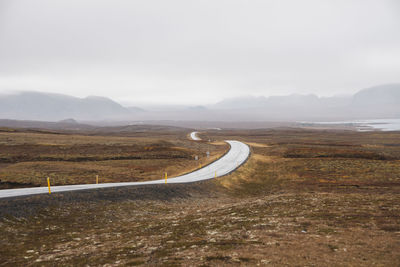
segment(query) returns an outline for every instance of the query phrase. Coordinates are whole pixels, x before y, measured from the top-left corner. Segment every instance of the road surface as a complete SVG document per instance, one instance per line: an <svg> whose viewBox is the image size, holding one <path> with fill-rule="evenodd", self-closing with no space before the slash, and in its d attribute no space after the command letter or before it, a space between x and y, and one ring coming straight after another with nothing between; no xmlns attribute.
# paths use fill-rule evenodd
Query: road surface
<svg viewBox="0 0 400 267"><path fill-rule="evenodd" d="M247 160L250 154L249 147L244 143L237 141L226 141L231 147L229 151L224 156L210 164L198 170L184 175L168 179L166 183L189 183L213 178L223 176L233 171ZM70 191L94 189L115 187L128 186L133 186L157 184L164 184L166 180L162 179L160 180L156 180L144 182L132 182L114 183L92 184L69 185L61 186L51 186L51 193ZM34 187L32 188L8 189L0 190L0 198L14 197L38 194L48 194L48 187Z"/></svg>
<svg viewBox="0 0 400 267"><path fill-rule="evenodd" d="M197 136L197 134L199 132L192 132L190 135L191 139L196 141L200 141L202 139Z"/></svg>

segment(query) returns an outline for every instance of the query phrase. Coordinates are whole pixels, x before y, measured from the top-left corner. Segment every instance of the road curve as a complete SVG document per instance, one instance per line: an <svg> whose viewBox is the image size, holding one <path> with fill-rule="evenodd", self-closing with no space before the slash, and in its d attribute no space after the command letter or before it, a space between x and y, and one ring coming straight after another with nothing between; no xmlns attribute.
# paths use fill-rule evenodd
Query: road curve
<svg viewBox="0 0 400 267"><path fill-rule="evenodd" d="M167 183L188 183L205 180L226 175L233 171L246 161L250 154L250 148L245 144L238 141L228 140L230 141L225 141L230 145L230 149L224 156L210 164L198 170L184 175L168 179ZM95 189L128 186L133 186L157 184L161 184L165 183L165 179L157 180L142 182L105 183L101 184L85 184L75 185L53 186L50 188L52 193L81 190ZM8 189L0 190L0 198L5 198L48 193L48 187L34 187L32 188Z"/></svg>
<svg viewBox="0 0 400 267"><path fill-rule="evenodd" d="M199 141L202 139L198 137L197 134L199 132L194 131L196 132L191 132L190 136L192 140Z"/></svg>

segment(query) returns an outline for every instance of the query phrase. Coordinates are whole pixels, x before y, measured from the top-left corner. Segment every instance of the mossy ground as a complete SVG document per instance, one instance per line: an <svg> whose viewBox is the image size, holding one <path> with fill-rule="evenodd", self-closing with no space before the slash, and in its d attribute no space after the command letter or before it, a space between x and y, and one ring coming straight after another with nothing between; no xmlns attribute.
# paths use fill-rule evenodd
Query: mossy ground
<svg viewBox="0 0 400 267"><path fill-rule="evenodd" d="M170 185L140 188L111 189L103 191L79 192L2 201L0 207L2 217L0 221L1 251L0 262L4 265L20 266L39 265L101 265L206 266L257 265L378 266L400 266L400 133L364 133L329 131L288 130L227 131L209 132L209 136L218 140L227 139L240 139L251 144L252 155L248 162L230 175L205 182L186 185Z"/></svg>
<svg viewBox="0 0 400 267"><path fill-rule="evenodd" d="M181 134L173 137L167 133L154 136L150 132L148 137L144 137L140 134L129 136L92 136L76 133L57 133L25 132L18 131L12 132L0 132L0 188L26 187L37 186L47 186L47 176L53 185L78 184L95 183L97 174L101 183L114 182L124 182L163 179L165 171L171 177L200 168L200 164L204 165L223 155L228 149L228 144L210 145L204 142L194 142L187 139ZM210 151L210 157L206 158L206 151ZM197 154L199 161L193 160Z"/></svg>

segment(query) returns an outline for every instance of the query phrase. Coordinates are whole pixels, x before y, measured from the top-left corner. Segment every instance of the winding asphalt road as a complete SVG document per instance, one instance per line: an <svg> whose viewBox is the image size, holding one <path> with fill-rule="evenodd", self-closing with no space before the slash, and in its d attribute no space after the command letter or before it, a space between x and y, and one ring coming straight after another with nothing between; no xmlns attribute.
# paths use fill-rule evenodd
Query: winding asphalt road
<svg viewBox="0 0 400 267"><path fill-rule="evenodd" d="M230 145L230 149L223 157L204 167L195 171L181 176L171 178L167 179L167 183L190 183L214 178L226 175L233 171L246 161L250 154L249 147L245 144L238 141L229 140L225 141ZM51 192L54 193L60 192L82 190L106 188L114 187L131 186L158 184L164 184L166 180L162 179L161 180L157 180L142 182L105 183L101 184L84 184L76 185L54 186L51 187ZM48 187L34 187L32 188L10 189L0 190L0 198L14 197L38 194L48 194ZM190 135L194 140L193 136L197 138L195 131Z"/></svg>
<svg viewBox="0 0 400 267"><path fill-rule="evenodd" d="M197 136L197 134L199 132L192 132L190 135L191 139L196 141L200 141L202 139Z"/></svg>

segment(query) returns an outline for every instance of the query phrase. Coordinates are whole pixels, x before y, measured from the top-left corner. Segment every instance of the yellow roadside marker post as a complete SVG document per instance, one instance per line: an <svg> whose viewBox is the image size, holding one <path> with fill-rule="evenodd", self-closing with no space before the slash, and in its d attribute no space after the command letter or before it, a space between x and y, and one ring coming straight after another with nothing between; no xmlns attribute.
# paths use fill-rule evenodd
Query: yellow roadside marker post
<svg viewBox="0 0 400 267"><path fill-rule="evenodd" d="M49 177L47 177L48 188L49 194L51 194L50 181Z"/></svg>
<svg viewBox="0 0 400 267"><path fill-rule="evenodd" d="M165 184L167 184L167 172L165 172Z"/></svg>
<svg viewBox="0 0 400 267"><path fill-rule="evenodd" d="M98 179L98 175L96 175L96 183L97 185L99 180Z"/></svg>
<svg viewBox="0 0 400 267"><path fill-rule="evenodd" d="M215 179L217 176L217 172L215 170Z"/></svg>

